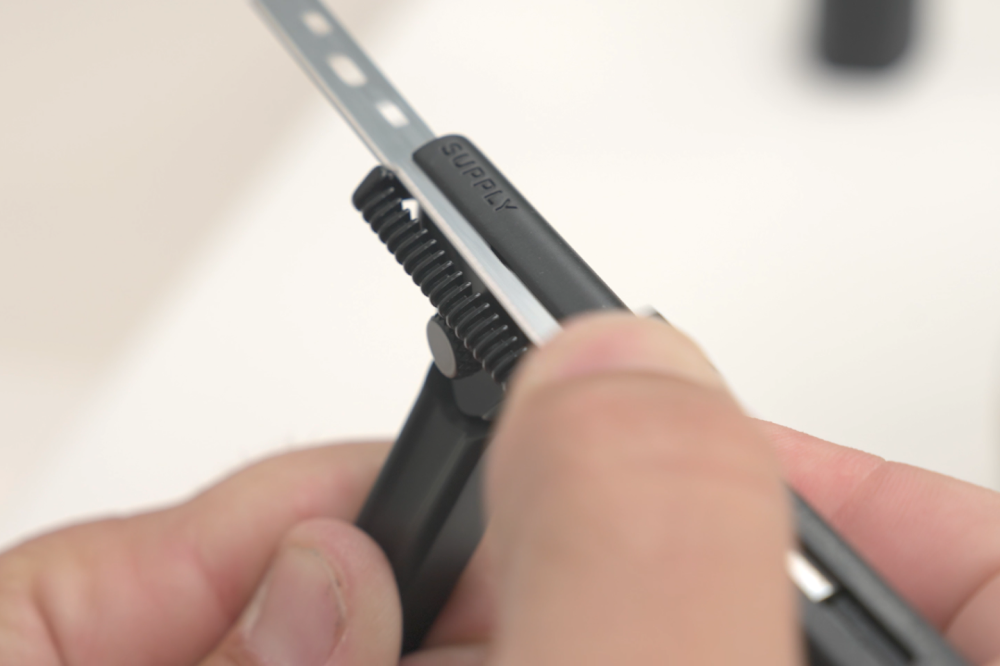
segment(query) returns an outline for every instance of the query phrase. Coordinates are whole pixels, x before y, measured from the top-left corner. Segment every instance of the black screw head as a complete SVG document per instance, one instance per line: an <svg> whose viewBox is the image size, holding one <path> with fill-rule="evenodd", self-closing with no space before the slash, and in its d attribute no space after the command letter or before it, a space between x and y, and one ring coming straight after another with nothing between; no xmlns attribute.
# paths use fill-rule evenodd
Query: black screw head
<svg viewBox="0 0 1000 666"><path fill-rule="evenodd" d="M482 369L482 365L472 355L461 340L459 340L439 315L434 315L427 324L427 336L430 349L436 366L443 375L451 379L458 379L469 376Z"/></svg>

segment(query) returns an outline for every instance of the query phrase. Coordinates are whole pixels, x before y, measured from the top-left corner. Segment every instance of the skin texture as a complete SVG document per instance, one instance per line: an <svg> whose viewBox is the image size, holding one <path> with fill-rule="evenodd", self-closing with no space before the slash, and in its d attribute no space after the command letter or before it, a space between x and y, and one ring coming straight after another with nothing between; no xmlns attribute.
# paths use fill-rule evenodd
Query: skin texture
<svg viewBox="0 0 1000 666"><path fill-rule="evenodd" d="M583 318L521 365L490 450L487 482L491 521L486 537L421 651L403 659L406 666L656 663L791 665L800 661L793 598L782 564L792 533L781 478L788 481L973 663L1000 665L1000 496L987 490L746 418L696 346L664 323L608 314ZM399 607L391 573L377 546L351 525L389 447L384 443L318 447L278 456L236 473L188 502L162 511L70 527L28 541L0 555L0 664L25 666L149 664L221 666L377 665L398 663Z"/></svg>

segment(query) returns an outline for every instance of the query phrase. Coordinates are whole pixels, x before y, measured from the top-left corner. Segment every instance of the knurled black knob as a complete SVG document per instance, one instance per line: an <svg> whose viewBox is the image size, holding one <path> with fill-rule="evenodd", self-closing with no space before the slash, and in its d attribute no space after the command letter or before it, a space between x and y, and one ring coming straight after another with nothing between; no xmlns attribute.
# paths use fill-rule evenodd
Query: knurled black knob
<svg viewBox="0 0 1000 666"><path fill-rule="evenodd" d="M482 369L482 364L477 361L461 340L455 335L440 315L434 315L427 324L427 337L435 364L440 372L447 377L453 379L458 379L469 376Z"/></svg>

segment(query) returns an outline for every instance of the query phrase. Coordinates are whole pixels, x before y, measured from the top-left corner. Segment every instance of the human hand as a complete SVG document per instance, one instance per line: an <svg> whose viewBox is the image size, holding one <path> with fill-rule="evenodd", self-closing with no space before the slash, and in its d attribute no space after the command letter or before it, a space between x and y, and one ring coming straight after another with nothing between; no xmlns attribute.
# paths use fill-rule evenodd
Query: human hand
<svg viewBox="0 0 1000 666"><path fill-rule="evenodd" d="M666 325L620 316L604 316L578 322L525 363L514 383L492 447L487 489L493 517L487 536L422 650L403 660L409 665L609 663L793 664L799 659L794 598L783 568L791 530L780 473L976 664L1000 656L1000 499L990 491L746 419L695 346ZM392 665L398 661L399 607L388 566L372 541L350 525L386 451L384 444L317 448L280 456L243 471L182 506L139 516L72 527L26 543L0 557L0 664L202 664L206 666Z"/></svg>

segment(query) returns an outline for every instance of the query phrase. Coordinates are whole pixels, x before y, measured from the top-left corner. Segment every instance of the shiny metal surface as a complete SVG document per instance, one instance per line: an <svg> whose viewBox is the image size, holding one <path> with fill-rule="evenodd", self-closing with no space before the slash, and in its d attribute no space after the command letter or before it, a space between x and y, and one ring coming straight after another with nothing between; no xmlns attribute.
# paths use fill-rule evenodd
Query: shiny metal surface
<svg viewBox="0 0 1000 666"><path fill-rule="evenodd" d="M382 74L330 12L317 0L255 0L255 4L289 50L318 86L337 108L383 165L395 173L454 247L475 271L532 343L540 344L559 331L559 324L515 275L501 263L489 246L413 161L413 152L435 137L429 128Z"/></svg>
<svg viewBox="0 0 1000 666"><path fill-rule="evenodd" d="M802 554L796 551L788 551L786 559L786 566L789 576L806 598L815 603L826 600L836 592L836 586L825 576Z"/></svg>

